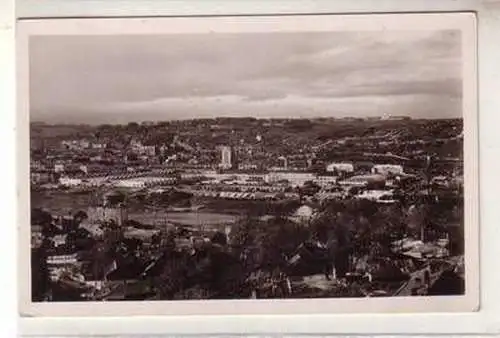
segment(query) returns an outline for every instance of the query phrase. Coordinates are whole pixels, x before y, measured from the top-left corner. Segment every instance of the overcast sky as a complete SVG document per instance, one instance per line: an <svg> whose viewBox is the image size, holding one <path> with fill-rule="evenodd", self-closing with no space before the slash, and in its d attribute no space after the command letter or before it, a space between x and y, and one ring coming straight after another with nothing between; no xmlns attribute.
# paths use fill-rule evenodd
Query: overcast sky
<svg viewBox="0 0 500 338"><path fill-rule="evenodd" d="M33 121L93 123L183 119L188 118L224 116L285 117L355 117L378 116L386 114L428 118L461 116L461 80L460 33L451 31L428 32L387 31L382 32L358 32L172 35L144 36L55 36L33 37L30 44L30 67L31 117Z"/></svg>

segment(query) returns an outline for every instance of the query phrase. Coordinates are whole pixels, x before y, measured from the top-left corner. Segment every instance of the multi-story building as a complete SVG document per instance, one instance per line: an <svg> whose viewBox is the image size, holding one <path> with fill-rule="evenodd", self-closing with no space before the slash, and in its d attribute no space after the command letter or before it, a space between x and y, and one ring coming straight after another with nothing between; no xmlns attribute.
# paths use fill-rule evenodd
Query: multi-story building
<svg viewBox="0 0 500 338"><path fill-rule="evenodd" d="M341 172L350 173L354 172L354 167L352 163L331 163L327 165L326 170L328 172Z"/></svg>
<svg viewBox="0 0 500 338"><path fill-rule="evenodd" d="M227 146L222 146L221 149L221 161L219 165L222 169L232 169L235 163L235 155L231 147Z"/></svg>

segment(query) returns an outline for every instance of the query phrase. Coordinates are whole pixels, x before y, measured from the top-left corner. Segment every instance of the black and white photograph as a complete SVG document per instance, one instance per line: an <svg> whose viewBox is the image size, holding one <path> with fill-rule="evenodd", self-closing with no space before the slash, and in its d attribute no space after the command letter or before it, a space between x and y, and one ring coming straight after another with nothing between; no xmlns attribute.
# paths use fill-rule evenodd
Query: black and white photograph
<svg viewBox="0 0 500 338"><path fill-rule="evenodd" d="M250 302L321 299L331 301L402 299L412 312L411 299L437 299L443 301L477 294L477 242L475 151L475 95L473 82L474 22L470 17L448 15L448 19L412 20L410 16L399 20L345 19L339 16L276 18L169 19L163 30L155 23L134 31L114 25L83 23L53 25L44 31L32 28L25 38L22 118L26 121L25 142L29 186L23 208L29 254L23 264L29 265L29 290L22 290L31 303L56 303L89 302L120 304L128 301L179 304L183 301L246 300ZM398 311L393 308L384 303L385 311ZM197 20L208 22L196 29Z"/></svg>

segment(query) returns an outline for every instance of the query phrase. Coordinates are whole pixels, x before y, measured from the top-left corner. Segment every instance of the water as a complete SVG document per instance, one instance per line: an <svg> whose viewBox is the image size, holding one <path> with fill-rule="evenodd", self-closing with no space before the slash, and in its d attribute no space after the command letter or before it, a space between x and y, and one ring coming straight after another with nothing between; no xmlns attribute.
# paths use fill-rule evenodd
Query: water
<svg viewBox="0 0 500 338"><path fill-rule="evenodd" d="M129 213L129 218L145 224L156 224L169 223L167 222L189 226L214 226L234 223L238 220L238 216L213 212L196 212L192 211L182 212L171 212L160 211L156 212L141 212Z"/></svg>

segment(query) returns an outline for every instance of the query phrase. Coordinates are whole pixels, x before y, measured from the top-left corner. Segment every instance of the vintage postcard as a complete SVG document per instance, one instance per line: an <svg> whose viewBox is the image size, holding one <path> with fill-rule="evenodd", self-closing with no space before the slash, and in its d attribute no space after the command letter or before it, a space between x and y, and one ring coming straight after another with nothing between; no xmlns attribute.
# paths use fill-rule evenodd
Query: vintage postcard
<svg viewBox="0 0 500 338"><path fill-rule="evenodd" d="M18 24L18 110L20 281L21 315L28 316L374 313L475 311L479 308L477 104L476 83L476 23L473 13L419 14L96 19L26 20Z"/></svg>

